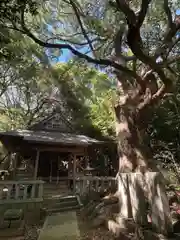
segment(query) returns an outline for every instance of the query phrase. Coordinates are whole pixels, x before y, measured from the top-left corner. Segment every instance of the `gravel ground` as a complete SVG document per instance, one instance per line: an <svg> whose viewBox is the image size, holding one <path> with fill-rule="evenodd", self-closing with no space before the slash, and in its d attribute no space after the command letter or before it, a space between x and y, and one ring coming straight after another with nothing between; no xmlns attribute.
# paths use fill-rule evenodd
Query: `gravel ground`
<svg viewBox="0 0 180 240"><path fill-rule="evenodd" d="M42 225L27 225L26 228L24 240L37 240L41 229L42 227Z"/></svg>

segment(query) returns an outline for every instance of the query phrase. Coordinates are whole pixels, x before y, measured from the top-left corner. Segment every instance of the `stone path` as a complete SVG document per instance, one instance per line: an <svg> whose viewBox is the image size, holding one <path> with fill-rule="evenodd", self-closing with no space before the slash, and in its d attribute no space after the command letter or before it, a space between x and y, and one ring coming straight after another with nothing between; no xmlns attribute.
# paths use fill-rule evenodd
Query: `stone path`
<svg viewBox="0 0 180 240"><path fill-rule="evenodd" d="M80 232L78 228L76 213L77 212L71 211L73 212L66 212L53 214L50 216L48 216L46 220L39 236L38 240L79 240L80 238Z"/></svg>

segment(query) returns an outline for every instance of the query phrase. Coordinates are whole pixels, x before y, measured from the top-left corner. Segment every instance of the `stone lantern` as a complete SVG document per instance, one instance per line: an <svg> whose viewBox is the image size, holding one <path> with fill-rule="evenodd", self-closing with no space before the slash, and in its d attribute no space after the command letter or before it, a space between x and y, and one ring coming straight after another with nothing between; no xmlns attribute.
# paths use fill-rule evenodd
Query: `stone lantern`
<svg viewBox="0 0 180 240"><path fill-rule="evenodd" d="M82 171L84 171L84 175L87 176L91 176L95 175L96 169L91 167L90 166L89 162L88 161L86 168Z"/></svg>

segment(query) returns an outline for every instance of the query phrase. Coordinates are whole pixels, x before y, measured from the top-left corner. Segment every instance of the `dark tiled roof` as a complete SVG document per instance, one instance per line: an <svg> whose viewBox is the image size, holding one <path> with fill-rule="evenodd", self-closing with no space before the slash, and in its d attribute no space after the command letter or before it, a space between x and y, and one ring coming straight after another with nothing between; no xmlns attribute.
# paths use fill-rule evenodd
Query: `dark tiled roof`
<svg viewBox="0 0 180 240"><path fill-rule="evenodd" d="M4 136L15 137L19 137L23 139L25 141L35 142L44 143L49 143L71 145L84 145L99 144L104 142L97 140L93 138L88 137L84 135L80 135L68 133L50 132L41 131L21 130L18 130L14 131L0 132L0 138Z"/></svg>

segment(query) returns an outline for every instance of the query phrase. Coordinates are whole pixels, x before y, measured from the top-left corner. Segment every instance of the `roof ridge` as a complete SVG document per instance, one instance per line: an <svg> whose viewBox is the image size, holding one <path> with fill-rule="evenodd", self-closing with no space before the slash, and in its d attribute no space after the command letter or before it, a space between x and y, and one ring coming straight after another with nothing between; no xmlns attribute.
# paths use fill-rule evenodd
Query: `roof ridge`
<svg viewBox="0 0 180 240"><path fill-rule="evenodd" d="M36 123L35 123L29 127L28 126L28 130L33 130L33 128L40 124L42 124L49 121L49 120L53 119L54 116L58 114L60 118L65 124L68 128L76 132L73 126L70 121L66 119L63 115L62 110L60 113L60 111L58 112L54 110L51 114L40 121Z"/></svg>

